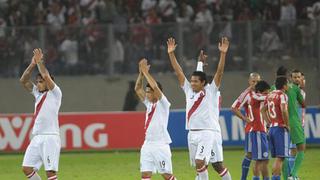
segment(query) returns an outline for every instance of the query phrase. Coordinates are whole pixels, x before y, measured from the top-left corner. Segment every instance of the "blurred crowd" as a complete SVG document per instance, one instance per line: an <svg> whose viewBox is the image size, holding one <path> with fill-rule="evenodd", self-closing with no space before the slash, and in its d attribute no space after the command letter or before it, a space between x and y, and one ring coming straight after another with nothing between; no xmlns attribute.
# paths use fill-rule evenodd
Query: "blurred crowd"
<svg viewBox="0 0 320 180"><path fill-rule="evenodd" d="M315 0L0 0L0 76L10 77L19 75L30 60L32 49L36 47L43 47L46 51L46 60L48 65L55 73L72 75L83 74L128 73L135 73L137 69L133 67L140 57L145 56L158 65L160 71L168 70L167 63L161 60L166 57L165 50L165 40L170 35L176 36L180 33L184 43L190 46L184 50L183 54L187 59L194 58L199 49L205 49L210 50L211 46L216 46L217 39L222 36L228 36L235 45L241 46L247 40L243 36L246 32L244 23L249 20L253 22L265 22L263 26L253 26L252 30L254 39L258 39L259 43L252 49L265 57L276 56L280 50L286 49L286 54L294 52L296 48L302 49L303 53L309 56L314 56L314 38L317 28L316 20L320 19L320 2ZM239 48L233 54L235 61L244 61L243 49ZM181 30L176 24L185 24ZM298 40L299 46L291 45ZM260 29L255 33L255 28Z"/></svg>

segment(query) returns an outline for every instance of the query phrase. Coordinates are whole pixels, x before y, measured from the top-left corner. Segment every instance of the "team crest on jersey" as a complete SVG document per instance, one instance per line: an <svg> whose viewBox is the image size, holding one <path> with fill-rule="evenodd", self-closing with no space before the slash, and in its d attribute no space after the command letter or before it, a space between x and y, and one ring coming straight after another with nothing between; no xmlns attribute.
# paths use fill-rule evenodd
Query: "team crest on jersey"
<svg viewBox="0 0 320 180"><path fill-rule="evenodd" d="M264 152L263 155L263 157L266 157L264 158L268 157L268 152Z"/></svg>

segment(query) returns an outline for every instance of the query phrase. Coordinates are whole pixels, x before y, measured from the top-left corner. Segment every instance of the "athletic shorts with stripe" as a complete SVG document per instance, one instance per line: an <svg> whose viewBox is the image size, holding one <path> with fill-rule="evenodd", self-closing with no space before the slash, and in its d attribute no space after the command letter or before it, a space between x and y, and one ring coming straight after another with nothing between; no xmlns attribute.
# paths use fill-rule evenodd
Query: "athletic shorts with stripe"
<svg viewBox="0 0 320 180"><path fill-rule="evenodd" d="M213 130L198 130L194 131L190 130L188 134L188 141L189 155L191 166L195 166L195 160L204 160L206 165L208 164L211 156L211 152L213 148L214 140L216 134L215 133Z"/></svg>
<svg viewBox="0 0 320 180"><path fill-rule="evenodd" d="M223 154L222 137L220 132L218 132L214 131L213 147L212 147L210 160L209 161L210 163L223 162Z"/></svg>
<svg viewBox="0 0 320 180"><path fill-rule="evenodd" d="M255 160L268 160L268 155L269 157L268 150L268 137L266 133L264 132L257 131L255 132L251 132L252 150L252 159Z"/></svg>
<svg viewBox="0 0 320 180"><path fill-rule="evenodd" d="M144 143L141 149L140 154L140 171L143 172L150 172L163 174L165 173L170 174L174 173L172 171L172 165L171 156L172 156L169 144L152 144Z"/></svg>
<svg viewBox="0 0 320 180"><path fill-rule="evenodd" d="M244 149L246 153L251 153L252 152L252 148L251 133L253 132L249 132L245 134L245 147L244 148L246 149Z"/></svg>
<svg viewBox="0 0 320 180"><path fill-rule="evenodd" d="M37 135L32 138L32 139L25 153L22 166L28 167L32 167L38 170L41 168L42 164L44 164L44 167L45 171L58 171L59 159L60 155L61 143L60 136L58 135Z"/></svg>
<svg viewBox="0 0 320 180"><path fill-rule="evenodd" d="M288 157L289 155L290 136L289 135L288 130L282 127L270 127L269 131L270 147L271 156L274 158L275 157Z"/></svg>

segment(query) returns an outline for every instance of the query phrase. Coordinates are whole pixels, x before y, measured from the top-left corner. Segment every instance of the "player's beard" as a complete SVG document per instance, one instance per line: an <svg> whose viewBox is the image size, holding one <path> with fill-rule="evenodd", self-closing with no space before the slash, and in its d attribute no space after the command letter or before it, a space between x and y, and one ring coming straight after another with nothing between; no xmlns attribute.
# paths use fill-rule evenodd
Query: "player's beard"
<svg viewBox="0 0 320 180"><path fill-rule="evenodd" d="M49 90L47 88L42 91L38 91L41 93L47 92Z"/></svg>

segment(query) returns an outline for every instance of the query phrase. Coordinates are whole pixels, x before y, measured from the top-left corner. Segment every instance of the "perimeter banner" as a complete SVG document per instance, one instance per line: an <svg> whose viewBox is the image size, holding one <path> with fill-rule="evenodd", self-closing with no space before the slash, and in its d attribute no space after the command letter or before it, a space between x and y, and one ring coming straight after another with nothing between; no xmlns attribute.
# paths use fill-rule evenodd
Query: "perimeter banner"
<svg viewBox="0 0 320 180"><path fill-rule="evenodd" d="M63 150L67 151L72 150L92 150L139 149L143 143L144 137L144 120L145 116L144 112L104 112L100 113L61 113L59 116L61 141ZM32 137L31 132L33 123L31 114L0 114L0 151L5 152L25 151L29 142ZM224 146L243 146L244 142L244 126L243 122L233 115L229 109L222 109L219 120L222 132L223 142ZM185 111L173 111L170 113L168 129L172 139L171 147L180 148L187 148L187 132L185 129ZM317 108L308 108L305 118L305 133L308 144L320 144L320 110Z"/></svg>

